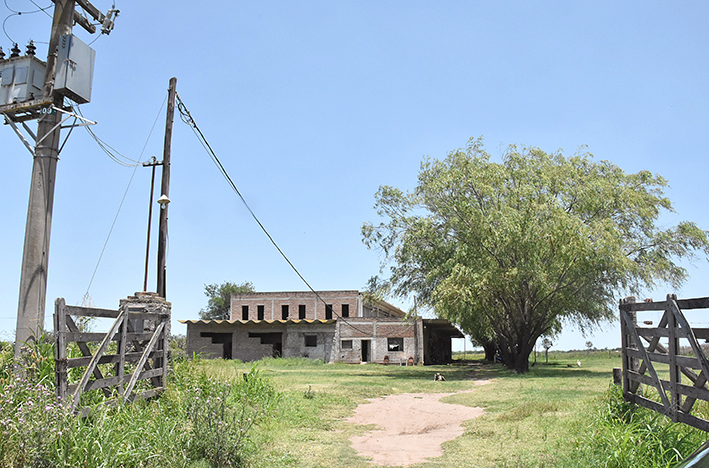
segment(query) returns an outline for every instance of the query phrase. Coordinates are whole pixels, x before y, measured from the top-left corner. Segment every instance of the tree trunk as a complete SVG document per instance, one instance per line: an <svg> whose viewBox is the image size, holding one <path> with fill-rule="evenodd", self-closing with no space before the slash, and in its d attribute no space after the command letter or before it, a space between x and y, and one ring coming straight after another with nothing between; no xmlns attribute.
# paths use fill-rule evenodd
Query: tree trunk
<svg viewBox="0 0 709 468"><path fill-rule="evenodd" d="M485 357L485 361L490 362L494 362L496 351L497 353L497 347L494 343L490 342L482 344L484 351Z"/></svg>
<svg viewBox="0 0 709 468"><path fill-rule="evenodd" d="M529 353L523 353L514 356L514 371L517 373L525 373L529 372Z"/></svg>
<svg viewBox="0 0 709 468"><path fill-rule="evenodd" d="M532 352L532 348L524 349L520 352L516 347L510 348L503 346L499 348L503 364L509 369L514 371L517 373L525 373L529 372L529 356Z"/></svg>

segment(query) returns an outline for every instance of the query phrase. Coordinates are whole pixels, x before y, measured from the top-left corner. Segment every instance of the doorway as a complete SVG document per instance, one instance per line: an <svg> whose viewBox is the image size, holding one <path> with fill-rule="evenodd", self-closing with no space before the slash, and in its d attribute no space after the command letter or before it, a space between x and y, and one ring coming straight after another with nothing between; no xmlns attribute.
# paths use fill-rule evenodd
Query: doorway
<svg viewBox="0 0 709 468"><path fill-rule="evenodd" d="M211 338L212 344L223 344L222 359L232 359L232 333L223 333L201 332L200 335L201 338Z"/></svg>
<svg viewBox="0 0 709 468"><path fill-rule="evenodd" d="M370 345L371 341L369 340L361 340L361 361L364 362L369 362L370 356Z"/></svg>
<svg viewBox="0 0 709 468"><path fill-rule="evenodd" d="M282 357L282 333L248 333L249 338L260 338L260 344L268 344L272 345L272 352L271 356L275 358Z"/></svg>

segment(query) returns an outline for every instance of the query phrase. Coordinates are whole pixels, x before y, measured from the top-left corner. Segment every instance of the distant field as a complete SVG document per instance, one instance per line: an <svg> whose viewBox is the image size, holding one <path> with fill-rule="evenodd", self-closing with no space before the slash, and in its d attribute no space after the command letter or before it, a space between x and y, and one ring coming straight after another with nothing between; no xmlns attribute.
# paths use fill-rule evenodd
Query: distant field
<svg viewBox="0 0 709 468"><path fill-rule="evenodd" d="M371 465L350 448L348 437L362 433L363 429L342 421L367 399L395 393L414 392L453 392L472 388L473 379L490 379L491 383L477 388L474 392L451 396L442 401L485 408L486 413L483 417L466 422L464 435L444 445L444 455L416 467L496 467L559 466L560 461L571 454L577 436L589 423L589 416L601 395L605 394L611 384L611 369L620 365L619 353L583 352L573 353L549 353L549 365L543 364L543 354L529 374L517 375L498 365L482 364L481 355L468 355L469 360L447 366L405 367L370 364L364 365L324 364L303 360L267 360L260 363L262 375L269 377L283 394L280 414L261 432L265 449L256 465L260 467L363 467ZM251 368L251 364L236 364L232 361L204 362L214 377L225 378L240 375ZM446 382L433 382L434 372L441 372L447 378Z"/></svg>

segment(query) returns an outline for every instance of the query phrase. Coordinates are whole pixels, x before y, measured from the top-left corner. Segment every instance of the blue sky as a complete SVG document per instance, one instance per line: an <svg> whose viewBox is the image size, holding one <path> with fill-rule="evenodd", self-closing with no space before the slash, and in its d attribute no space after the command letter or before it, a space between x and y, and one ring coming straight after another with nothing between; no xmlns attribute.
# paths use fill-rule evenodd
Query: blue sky
<svg viewBox="0 0 709 468"><path fill-rule="evenodd" d="M709 5L704 2L592 1L425 2L421 1L311 1L115 2L121 11L112 34L97 39L92 102L80 107L85 117L99 122L92 130L101 138L131 159L162 158L165 92L172 76L178 77L178 92L257 216L315 289L361 289L378 270L380 258L361 243L360 228L364 221L377 221L373 196L380 184L413 189L422 157L441 158L473 137L484 136L487 150L497 158L512 143L572 154L584 146L599 159L608 159L629 172L646 169L668 178L676 212L662 217L663 226L689 219L708 229L705 136L709 127L707 46ZM306 289L280 257L220 175L188 127L176 117L173 141L167 292L175 319L193 319L205 304L204 283L251 281L259 291ZM54 299L64 297L69 304L81 303L133 170L110 160L82 128L69 137L58 167L50 254L47 321L50 325ZM89 292L95 306L116 308L120 299L142 289L150 170L140 167L136 172ZM0 334L13 335L32 157L8 126L0 128L4 180L1 185ZM12 11L38 10L29 0L8 0L0 8L4 25L0 45L8 52L12 40L24 45L33 38L43 59L52 20L42 12L12 16ZM703 260L690 267L690 279L680 291L660 290L647 293L659 301L670 291L684 297L708 296L709 265ZM568 330L557 341L557 349L582 348L587 338L599 347L620 345L616 323L588 338ZM75 32L85 43L95 39L76 26ZM93 0L104 13L113 1ZM150 289L154 289L155 260L151 259ZM183 326L174 323L173 332L184 332Z"/></svg>

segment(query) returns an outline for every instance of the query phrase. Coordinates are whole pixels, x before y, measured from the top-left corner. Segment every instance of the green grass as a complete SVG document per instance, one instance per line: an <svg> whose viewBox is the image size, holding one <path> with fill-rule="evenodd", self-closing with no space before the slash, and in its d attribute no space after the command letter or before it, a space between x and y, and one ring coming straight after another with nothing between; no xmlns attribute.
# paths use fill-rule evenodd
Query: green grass
<svg viewBox="0 0 709 468"><path fill-rule="evenodd" d="M394 366L327 364L304 360L267 360L261 363L262 374L270 378L282 395L279 412L261 434L262 452L253 467L371 467L367 459L356 454L349 444L349 438L372 427L358 427L345 421L358 405L369 399L404 392L454 392L472 388L476 380L491 380L489 384L474 387L475 391L445 397L444 402L484 408L486 413L481 417L464 423L465 434L444 444L444 455L413 467L608 467L670 467L706 439L704 434L681 424L673 424L663 417L643 408L636 408L634 422L625 425L608 407L623 405L622 398L611 390L612 368L621 366L619 353L604 351L575 353L550 353L548 366L539 361L526 375L517 375L498 365L482 364L480 355L468 356L468 361L448 366L404 367ZM221 361L207 364L215 375L226 377L245 371L248 365ZM447 378L446 382L433 382L434 372L440 372ZM660 434L656 441L652 442L648 434ZM668 443L677 440L674 447Z"/></svg>
<svg viewBox="0 0 709 468"><path fill-rule="evenodd" d="M357 455L349 446L349 438L366 430L343 421L366 399L405 392L455 392L472 388L477 380L492 380L488 385L475 386L474 392L450 396L442 401L486 409L486 414L480 418L466 422L464 435L445 444L444 456L416 466L437 467L471 466L469 460L476 460L476 466L559 466L560 454L572 452L575 429L586 420L595 402L608 388L612 367L620 365L619 357L600 352L590 355L584 352L577 354L550 354L550 365L536 364L527 375L517 375L498 365L484 365L476 355L473 360L448 366L405 367L395 366L328 364L304 360L267 360L261 363L261 374L270 378L282 395L280 413L271 422L264 440L264 452L255 467L359 467L370 466L366 459ZM207 364L214 375L225 378L245 372L248 365L216 360ZM446 378L446 382L433 382L434 372L441 372ZM582 368L576 365L578 359L582 360Z"/></svg>
<svg viewBox="0 0 709 468"><path fill-rule="evenodd" d="M260 387L251 388L251 411L259 411L259 388L275 390L258 424L250 428L249 437L231 465L256 468L303 467L371 467L371 463L350 448L349 438L374 428L353 425L345 421L367 399L407 392L457 392L474 388L472 392L460 393L443 398L444 402L484 408L484 416L464 422L465 434L444 444L444 455L412 467L609 467L670 467L706 439L707 435L681 424L673 424L658 414L623 402L617 389L610 385L612 368L620 366L620 356L615 352L601 351L572 353L550 352L548 365L543 362L543 353L528 374L518 375L498 365L484 364L479 354L467 353L467 360L444 366L400 366L328 364L306 359L265 359L257 363ZM181 466L196 467L227 466L227 462L211 463L221 456L217 451L221 440L238 440L238 432L228 438L218 426L211 427L211 409L202 416L190 413L200 409L195 396L226 395L230 402L226 409L239 408L240 390L228 394L220 382L230 382L235 389L245 388L243 374L253 372L253 363L215 360L177 363L167 392L156 401L100 411L86 421L67 420L56 424L59 431L62 423L68 428L51 449L52 466ZM12 379L8 351L0 355L0 394L6 393ZM45 374L50 364L39 358L38 375ZM232 411L221 420L233 422L244 418ZM435 372L445 375L446 382L433 382ZM45 432L38 420L37 433ZM479 380L491 381L481 386ZM706 415L706 405L699 409ZM0 459L3 445L0 436Z"/></svg>

